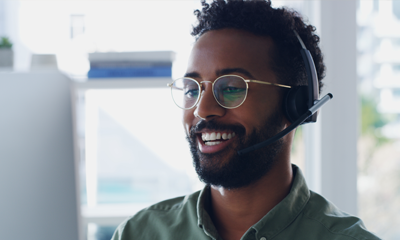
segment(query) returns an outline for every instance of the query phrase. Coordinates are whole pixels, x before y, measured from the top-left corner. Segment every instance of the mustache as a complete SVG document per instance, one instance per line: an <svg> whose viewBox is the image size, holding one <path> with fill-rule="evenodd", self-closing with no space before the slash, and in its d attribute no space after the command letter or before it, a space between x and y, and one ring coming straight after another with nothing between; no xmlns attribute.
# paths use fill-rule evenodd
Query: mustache
<svg viewBox="0 0 400 240"><path fill-rule="evenodd" d="M204 130L202 129L207 129L219 131L232 131L236 133L234 134L241 135L245 135L246 130L245 130L244 126L243 126L239 124L223 124L216 122L218 121L212 120L207 121L205 120L200 120L196 125L192 126L190 130L190 134L191 136L195 136L197 131L198 132Z"/></svg>

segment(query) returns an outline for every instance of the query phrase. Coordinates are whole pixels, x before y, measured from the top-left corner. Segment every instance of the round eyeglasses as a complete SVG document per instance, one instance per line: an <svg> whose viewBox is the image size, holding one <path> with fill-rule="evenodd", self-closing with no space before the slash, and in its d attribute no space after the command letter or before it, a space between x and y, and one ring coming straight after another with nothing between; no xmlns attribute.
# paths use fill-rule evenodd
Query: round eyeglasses
<svg viewBox="0 0 400 240"><path fill-rule="evenodd" d="M217 103L221 106L228 109L236 108L242 105L246 99L248 90L248 83L250 82L275 86L286 88L291 88L291 86L284 85L261 81L255 80L249 80L237 75L224 75L217 78L212 84L212 92ZM184 77L175 80L167 86L171 87L171 92L173 100L178 107L185 110L191 109L197 105L201 97L202 84L206 82L212 82L210 81L205 81L199 82L191 78Z"/></svg>

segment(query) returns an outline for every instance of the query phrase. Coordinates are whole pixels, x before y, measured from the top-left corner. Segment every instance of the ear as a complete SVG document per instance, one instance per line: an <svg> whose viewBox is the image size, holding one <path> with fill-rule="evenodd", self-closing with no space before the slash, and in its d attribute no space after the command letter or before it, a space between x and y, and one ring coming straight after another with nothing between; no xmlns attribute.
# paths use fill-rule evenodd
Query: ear
<svg viewBox="0 0 400 240"><path fill-rule="evenodd" d="M295 121L303 114L308 110L308 91L307 86L295 86L297 87L292 87L287 93L284 99L284 106L283 106L285 114L289 121L292 123Z"/></svg>

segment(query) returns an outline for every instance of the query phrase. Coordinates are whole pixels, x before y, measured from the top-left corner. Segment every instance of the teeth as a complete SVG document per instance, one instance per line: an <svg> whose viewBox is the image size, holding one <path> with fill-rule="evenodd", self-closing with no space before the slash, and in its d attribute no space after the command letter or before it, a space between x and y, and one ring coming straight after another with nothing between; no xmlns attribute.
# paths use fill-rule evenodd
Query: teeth
<svg viewBox="0 0 400 240"><path fill-rule="evenodd" d="M226 140L227 138L227 133L223 133L222 135L222 139Z"/></svg>
<svg viewBox="0 0 400 240"><path fill-rule="evenodd" d="M235 136L235 133L228 133L230 134L217 132L213 132L211 133L202 133L201 137L203 141L210 141L219 140L221 139L226 140L230 139ZM218 144L220 143L219 141Z"/></svg>
<svg viewBox="0 0 400 240"><path fill-rule="evenodd" d="M220 141L216 141L214 142L205 142L205 145L211 146L220 144L222 142Z"/></svg>
<svg viewBox="0 0 400 240"><path fill-rule="evenodd" d="M216 140L216 133L214 132L213 131L210 135L210 139L208 140L214 141L212 140Z"/></svg>
<svg viewBox="0 0 400 240"><path fill-rule="evenodd" d="M203 132L202 137L203 141L208 141L210 138L210 134L209 133L205 133L205 135Z"/></svg>

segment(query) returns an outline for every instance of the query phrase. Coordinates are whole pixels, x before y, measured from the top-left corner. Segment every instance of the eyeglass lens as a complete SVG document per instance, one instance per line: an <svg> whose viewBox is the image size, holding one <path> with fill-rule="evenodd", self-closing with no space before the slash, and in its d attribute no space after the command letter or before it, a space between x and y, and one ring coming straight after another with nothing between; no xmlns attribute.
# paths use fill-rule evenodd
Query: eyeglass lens
<svg viewBox="0 0 400 240"><path fill-rule="evenodd" d="M246 97L247 91L247 85L245 81L241 78L237 76L223 76L214 81L213 93L217 102L222 106L228 108L233 108L238 106L242 104ZM182 78L175 81L171 89L174 102L181 108L185 109L189 109L193 107L197 103L200 96L200 86L198 82L192 79L188 78Z"/></svg>

